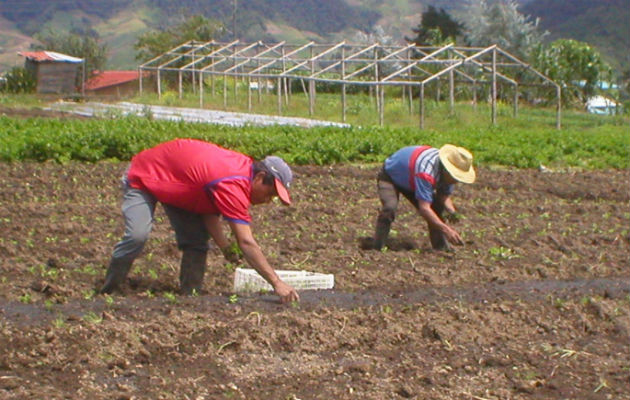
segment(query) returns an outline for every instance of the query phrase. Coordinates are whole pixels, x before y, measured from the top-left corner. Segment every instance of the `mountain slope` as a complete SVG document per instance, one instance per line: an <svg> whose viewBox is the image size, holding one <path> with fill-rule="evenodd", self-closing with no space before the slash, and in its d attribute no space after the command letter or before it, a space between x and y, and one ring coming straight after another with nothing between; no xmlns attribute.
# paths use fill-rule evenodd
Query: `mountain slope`
<svg viewBox="0 0 630 400"><path fill-rule="evenodd" d="M16 55L18 51L27 50L37 32L48 29L72 31L83 33L97 32L110 51L107 67L113 69L128 69L137 67L133 45L141 34L147 30L176 25L190 15L201 15L221 21L228 30L222 40L230 40L235 37L245 41L263 41L272 42L282 40L292 43L303 43L310 40L328 43L345 39L350 41L358 30L369 31L379 24L396 42L404 43L404 37L412 35L412 29L421 22L421 14L429 3L452 13L465 2L454 0L325 0L212 0L7 0L0 0L0 72L24 62ZM618 71L626 70L630 57L630 42L628 28L630 13L627 0L608 0L604 2L589 0L519 0L523 14L541 18L541 27L551 32L550 39L572 38L590 43L595 46Z"/></svg>
<svg viewBox="0 0 630 400"><path fill-rule="evenodd" d="M630 62L630 3L626 0L608 0L604 1L582 0L533 0L523 6L521 11L525 14L540 18L540 26L550 32L548 40L555 40L561 38L570 38L588 43L594 46L617 71L627 70Z"/></svg>

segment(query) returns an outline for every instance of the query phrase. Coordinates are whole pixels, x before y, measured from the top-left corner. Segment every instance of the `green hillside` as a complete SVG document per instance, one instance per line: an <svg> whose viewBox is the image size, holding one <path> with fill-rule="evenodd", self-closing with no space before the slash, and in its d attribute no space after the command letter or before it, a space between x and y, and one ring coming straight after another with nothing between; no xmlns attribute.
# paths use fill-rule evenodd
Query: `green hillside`
<svg viewBox="0 0 630 400"><path fill-rule="evenodd" d="M31 0L0 0L0 72L23 62L17 55L18 51L28 50L35 34L43 30L62 30L88 34L96 32L109 49L108 69L131 69L137 66L133 44L143 32L180 23L189 15L203 15L223 23L226 28L225 36L218 39L229 40L235 37L245 41L286 41L300 44L307 41L329 42L352 39L357 31L368 31L378 25L394 40L402 43L419 23L426 5L431 4L453 12L465 2L450 0L435 1L427 0L299 0L217 0L211 1L185 0ZM550 39L565 37L588 42L595 46L618 71L624 71L630 60L630 40L627 36L627 24L630 19L630 8L623 5L628 0L611 0L604 2L588 0L558 0L551 2L544 0L521 1L523 14L541 17L541 27L551 32Z"/></svg>
<svg viewBox="0 0 630 400"><path fill-rule="evenodd" d="M618 71L628 70L630 62L630 30L628 26L630 22L630 3L626 0L608 0L604 1L582 0L533 0L522 7L522 13L540 18L540 26L551 33L547 40L553 40L561 38L570 38L589 43L597 48L607 61Z"/></svg>

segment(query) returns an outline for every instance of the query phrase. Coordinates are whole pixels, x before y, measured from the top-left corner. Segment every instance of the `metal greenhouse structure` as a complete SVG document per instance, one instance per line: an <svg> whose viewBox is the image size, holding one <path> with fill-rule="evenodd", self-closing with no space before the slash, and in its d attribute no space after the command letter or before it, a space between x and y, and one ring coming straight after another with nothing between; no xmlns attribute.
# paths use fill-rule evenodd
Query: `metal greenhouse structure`
<svg viewBox="0 0 630 400"><path fill-rule="evenodd" d="M385 88L398 87L410 110L414 110L414 101L418 101L419 126L424 129L425 107L425 89L430 84L443 85L448 82L448 98L452 110L455 100L455 86L467 85L472 104L477 104L479 89L485 89L491 108L491 123L496 124L498 86L509 86L514 116L518 113L519 95L525 86L547 87L555 91L556 115L556 128L561 128L561 86L524 62L495 45L487 47L460 47L452 44L441 47L405 46L386 46L376 43L368 45L351 44L344 42L324 45L311 42L301 45L293 45L283 42L272 44L261 43L243 43L237 40L229 43L188 41L139 66L140 92L143 88L143 76L149 72L155 77L158 95L162 94L162 81L167 76L177 83L180 98L184 89L183 80L191 81L193 90L199 94L199 106L203 108L205 92L215 93L215 78L222 77L224 106L227 102L227 78L231 77L247 81L248 110L252 109L252 92L258 92L259 99L264 87L273 87L277 96L278 113L282 112L283 104L289 104L292 84L297 81L308 98L309 112L313 116L316 100L316 83L324 82L329 85L340 86L342 122L346 120L346 90L351 85L367 86L375 98L380 125L384 122Z"/></svg>

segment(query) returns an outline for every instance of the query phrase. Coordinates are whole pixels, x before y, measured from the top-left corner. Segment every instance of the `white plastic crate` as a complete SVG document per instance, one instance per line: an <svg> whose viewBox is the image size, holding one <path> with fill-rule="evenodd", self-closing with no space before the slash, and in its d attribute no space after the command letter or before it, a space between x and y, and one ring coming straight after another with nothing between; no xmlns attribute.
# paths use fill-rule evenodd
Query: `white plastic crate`
<svg viewBox="0 0 630 400"><path fill-rule="evenodd" d="M286 283L297 290L306 290L329 289L333 288L334 284L334 275L330 274L326 274L304 271L276 270L277 275ZM236 268L234 279L234 292L255 292L263 290L273 291L273 287L262 278L254 269Z"/></svg>

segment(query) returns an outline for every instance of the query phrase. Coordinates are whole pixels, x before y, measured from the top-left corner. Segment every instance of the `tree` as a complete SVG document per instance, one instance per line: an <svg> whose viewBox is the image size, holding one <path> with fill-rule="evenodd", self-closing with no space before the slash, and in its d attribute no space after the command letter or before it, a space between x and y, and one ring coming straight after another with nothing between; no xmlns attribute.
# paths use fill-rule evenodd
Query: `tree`
<svg viewBox="0 0 630 400"><path fill-rule="evenodd" d="M193 40L204 42L210 41L223 33L224 29L222 24L214 20L208 19L200 15L195 15L185 20L180 24L171 28L150 31L140 36L134 46L137 52L136 59L145 62L185 42Z"/></svg>
<svg viewBox="0 0 630 400"><path fill-rule="evenodd" d="M564 97L570 99L577 99L583 103L597 92L598 83L602 81L612 82L612 68L604 62L599 53L587 43L566 39L559 39L548 45L537 47L533 53L533 63L536 69L563 86Z"/></svg>
<svg viewBox="0 0 630 400"><path fill-rule="evenodd" d="M512 0L473 0L465 6L458 19L464 26L464 35L468 44L472 46L486 47L496 44L501 48L523 59L527 59L532 50L541 43L543 38L548 33L538 31L538 19L531 21L518 11L518 3Z"/></svg>
<svg viewBox="0 0 630 400"><path fill-rule="evenodd" d="M409 42L420 46L431 45L443 45L449 43L455 43L457 38L461 33L463 26L459 23L451 18L449 14L442 9L437 12L436 8L430 5L427 10L422 15L421 24L411 30L417 35L413 38L404 37Z"/></svg>
<svg viewBox="0 0 630 400"><path fill-rule="evenodd" d="M23 67L14 67L3 76L3 82L0 82L0 92L15 93L31 93L35 91L36 87L36 83L35 78L32 72Z"/></svg>
<svg viewBox="0 0 630 400"><path fill-rule="evenodd" d="M107 46L99 44L99 39L97 34L87 35L80 35L75 33L50 30L46 32L41 32L34 37L40 42L31 46L35 50L44 50L57 52L84 59L86 72L89 74L94 71L103 69L107 60Z"/></svg>

